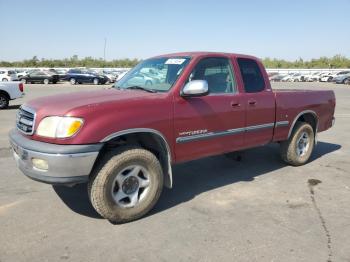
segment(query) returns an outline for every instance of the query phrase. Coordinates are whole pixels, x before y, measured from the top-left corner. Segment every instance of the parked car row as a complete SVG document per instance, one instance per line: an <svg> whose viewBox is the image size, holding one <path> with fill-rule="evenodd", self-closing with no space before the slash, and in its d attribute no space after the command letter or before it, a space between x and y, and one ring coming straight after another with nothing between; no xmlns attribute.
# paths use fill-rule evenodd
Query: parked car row
<svg viewBox="0 0 350 262"><path fill-rule="evenodd" d="M340 84L350 84L350 70L342 71L336 73L326 72L317 72L302 74L304 73L279 73L273 72L269 73L269 77L270 81L275 82L332 82Z"/></svg>
<svg viewBox="0 0 350 262"><path fill-rule="evenodd" d="M100 84L113 83L117 80L120 75L124 74L125 70L121 71L115 70L93 70L85 68L76 68L67 70L65 69L52 69L44 70L40 69L22 70L17 71L15 70L0 69L0 81L20 81L27 84L36 83L48 84L50 83L55 84L60 81L69 81L72 85L85 83L83 84L89 83L97 85Z"/></svg>
<svg viewBox="0 0 350 262"><path fill-rule="evenodd" d="M98 69L94 70L85 68L61 69L36 69L26 70L0 69L0 81L21 81L28 84L32 83L55 84L60 81L69 81L72 85L79 84L85 84L89 83L97 85L100 84L113 83L120 80L129 70L105 69ZM275 82L332 82L340 84L350 84L350 69L337 72L318 72L306 73L298 72L288 73L270 72L269 77L270 81ZM159 72L156 76L152 70L147 69L140 73L139 77L143 82L143 79L147 79L150 85L156 84L163 76Z"/></svg>

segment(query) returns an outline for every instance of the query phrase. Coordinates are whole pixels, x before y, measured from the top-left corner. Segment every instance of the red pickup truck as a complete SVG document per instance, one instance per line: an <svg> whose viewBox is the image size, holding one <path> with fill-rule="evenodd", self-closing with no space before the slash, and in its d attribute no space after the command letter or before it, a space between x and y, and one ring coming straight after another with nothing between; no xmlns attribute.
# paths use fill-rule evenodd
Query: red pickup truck
<svg viewBox="0 0 350 262"><path fill-rule="evenodd" d="M95 91L58 95L33 100L23 105L18 111L16 128L9 133L10 140L18 167L28 177L45 183L71 185L88 182L88 191L92 205L100 215L116 223L131 221L141 217L153 207L160 196L163 186L172 187L172 164L264 145L273 142L280 143L281 157L287 163L295 166L307 163L315 146L317 133L328 129L334 124L335 97L333 91L272 90L265 70L261 62L253 56L223 53L191 52L162 55L142 61L111 88Z"/></svg>

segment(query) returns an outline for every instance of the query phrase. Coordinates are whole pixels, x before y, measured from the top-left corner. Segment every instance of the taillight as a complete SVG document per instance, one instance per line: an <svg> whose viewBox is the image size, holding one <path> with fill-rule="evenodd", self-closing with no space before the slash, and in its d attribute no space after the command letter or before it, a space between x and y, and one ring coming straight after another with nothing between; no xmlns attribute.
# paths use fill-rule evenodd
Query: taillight
<svg viewBox="0 0 350 262"><path fill-rule="evenodd" d="M22 93L24 91L24 87L23 83L19 83L19 89Z"/></svg>

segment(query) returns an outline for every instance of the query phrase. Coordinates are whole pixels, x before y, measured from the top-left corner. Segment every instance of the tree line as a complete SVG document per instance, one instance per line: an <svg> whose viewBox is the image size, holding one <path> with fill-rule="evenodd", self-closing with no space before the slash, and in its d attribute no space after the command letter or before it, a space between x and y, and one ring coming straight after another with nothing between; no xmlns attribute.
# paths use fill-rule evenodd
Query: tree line
<svg viewBox="0 0 350 262"><path fill-rule="evenodd" d="M309 69L310 68L321 68L325 69L338 68L350 68L350 59L344 56L340 55L335 55L335 56L328 58L330 57L321 57L317 59L313 59L306 61L304 61L301 57L297 60L293 61L288 61L281 59L276 59L266 58L262 59L263 63L264 64L266 68L305 68Z"/></svg>
<svg viewBox="0 0 350 262"><path fill-rule="evenodd" d="M109 61L106 61L101 58L96 58L90 57L80 58L76 55L72 56L73 57L62 59L48 59L42 58L40 59L36 56L30 59L26 59L21 61L10 62L6 61L0 61L0 66L3 67L45 67L49 68L60 67L69 67L67 68L80 67L107 68L120 67L127 68L135 66L135 65L142 60L134 59L117 59ZM332 57L322 57L305 61L301 58L294 61L289 61L281 59L271 58L263 58L262 61L266 68L350 68L350 59L341 55L336 55Z"/></svg>
<svg viewBox="0 0 350 262"><path fill-rule="evenodd" d="M134 66L140 61L137 59L117 59L109 61L106 61L101 58L86 57L80 59L76 54L70 58L60 59L46 59L44 58L40 59L36 56L30 59L26 59L21 61L10 62L6 61L0 61L0 67L13 67L17 68L24 67L44 67L49 68L60 67L75 68L73 67L104 68L113 68L117 67L122 68L129 68Z"/></svg>

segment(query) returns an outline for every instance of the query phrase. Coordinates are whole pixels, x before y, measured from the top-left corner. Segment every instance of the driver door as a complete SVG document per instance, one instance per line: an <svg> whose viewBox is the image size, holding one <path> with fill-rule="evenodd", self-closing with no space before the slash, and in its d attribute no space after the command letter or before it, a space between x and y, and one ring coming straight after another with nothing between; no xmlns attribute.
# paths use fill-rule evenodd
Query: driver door
<svg viewBox="0 0 350 262"><path fill-rule="evenodd" d="M244 110L245 105L240 94L236 90L236 86L232 66L229 58L225 57L211 57L209 58L204 58L198 62L187 81L198 80L204 80L208 82L209 94L205 96L197 97L179 97L175 100L174 117L174 129L176 141L175 150L177 161L186 161L212 155L219 154L235 150L243 146L245 117Z"/></svg>

